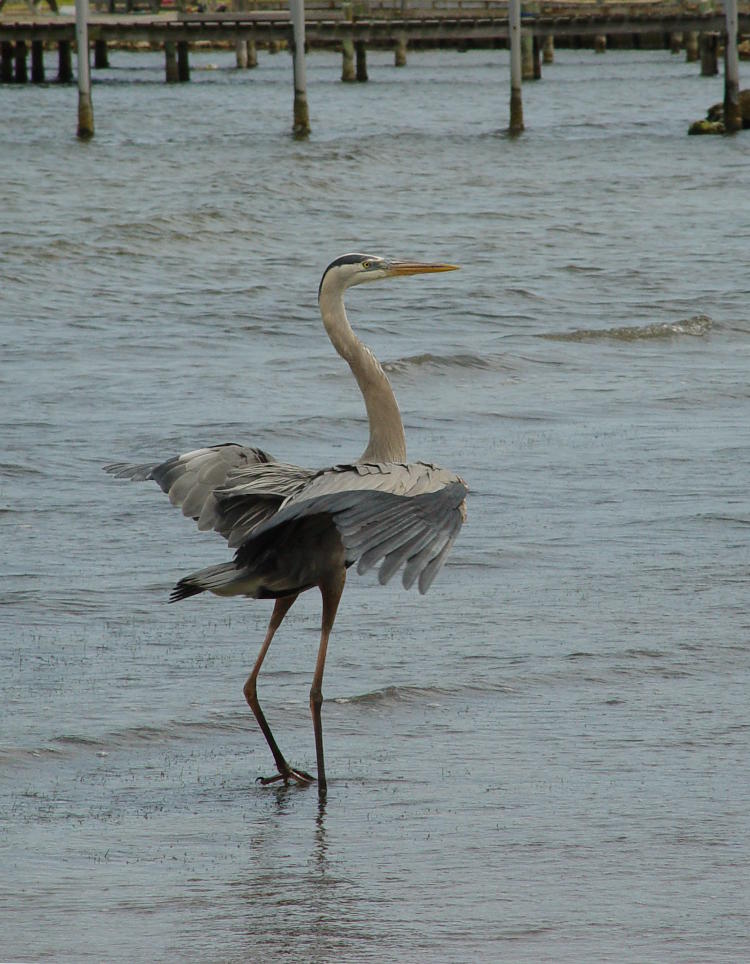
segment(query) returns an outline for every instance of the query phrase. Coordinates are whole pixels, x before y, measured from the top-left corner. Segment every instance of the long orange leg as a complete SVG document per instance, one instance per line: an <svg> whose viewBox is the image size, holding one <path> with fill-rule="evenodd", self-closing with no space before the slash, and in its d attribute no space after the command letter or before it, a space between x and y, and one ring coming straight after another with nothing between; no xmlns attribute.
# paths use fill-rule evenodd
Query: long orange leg
<svg viewBox="0 0 750 964"><path fill-rule="evenodd" d="M345 583L346 574L343 568L340 573L320 585L323 603L320 645L310 693L310 703L313 721L316 749L319 792L324 793L327 786L325 771L321 714L322 698L322 684L328 641Z"/></svg>
<svg viewBox="0 0 750 964"><path fill-rule="evenodd" d="M297 594L276 599L265 638L253 669L244 686L244 695L271 750L278 769L278 774L272 777L259 779L264 784L282 780L286 783L291 779L302 784L313 782L314 778L303 771L294 769L287 763L276 742L260 706L257 696L257 678L271 642L285 616L297 598Z"/></svg>

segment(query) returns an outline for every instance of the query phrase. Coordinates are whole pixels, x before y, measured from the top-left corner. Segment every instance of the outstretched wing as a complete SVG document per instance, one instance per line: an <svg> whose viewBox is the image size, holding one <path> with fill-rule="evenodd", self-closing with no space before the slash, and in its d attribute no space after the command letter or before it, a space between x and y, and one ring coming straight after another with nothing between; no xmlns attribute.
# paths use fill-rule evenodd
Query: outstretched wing
<svg viewBox="0 0 750 964"><path fill-rule="evenodd" d="M273 518L259 525L237 552L236 565L244 565L253 557L256 543L263 544L272 532L282 533L283 529L299 520L328 516L338 532L344 546L347 565L357 562L360 573L379 565L379 581L384 585L403 565L403 586L408 589L418 580L419 592L425 593L442 566L466 516L465 499L468 490L464 482L453 474L424 465L434 473L430 489L415 495L398 494L377 488L353 487L328 492L308 498L303 494L280 509ZM392 470L405 467L390 466Z"/></svg>
<svg viewBox="0 0 750 964"><path fill-rule="evenodd" d="M116 477L137 481L155 480L174 504L181 508L184 515L194 519L201 530L213 529L225 537L231 546L237 546L257 524L273 516L285 499L302 486L315 474L308 470L275 462L272 456L260 449L229 443L191 451L162 462L141 464L115 463L104 466L104 470Z"/></svg>

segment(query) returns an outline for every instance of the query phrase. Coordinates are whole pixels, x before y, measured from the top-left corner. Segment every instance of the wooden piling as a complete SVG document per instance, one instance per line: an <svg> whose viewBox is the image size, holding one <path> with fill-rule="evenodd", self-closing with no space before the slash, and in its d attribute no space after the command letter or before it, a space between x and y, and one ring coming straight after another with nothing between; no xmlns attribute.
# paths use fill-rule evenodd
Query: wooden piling
<svg viewBox="0 0 750 964"><path fill-rule="evenodd" d="M676 55L680 53L684 45L684 36L682 32L676 31L670 32L669 41L669 48L671 53Z"/></svg>
<svg viewBox="0 0 750 964"><path fill-rule="evenodd" d="M364 42L359 41L355 43L356 67L356 80L359 82L368 82L366 51L366 46Z"/></svg>
<svg viewBox="0 0 750 964"><path fill-rule="evenodd" d="M534 66L533 35L527 30L522 30L521 35L522 78L524 80L530 80L534 79Z"/></svg>
<svg viewBox="0 0 750 964"><path fill-rule="evenodd" d="M15 42L14 55L14 81L17 83L24 83L28 82L27 56L27 43L23 40L19 40Z"/></svg>
<svg viewBox="0 0 750 964"><path fill-rule="evenodd" d="M347 38L341 41L341 79L346 85L357 79L357 75L354 69L354 41Z"/></svg>
<svg viewBox="0 0 750 964"><path fill-rule="evenodd" d="M77 52L78 96L78 117L77 136L82 139L88 139L94 135L94 120L91 93L88 30L88 13L89 9L88 0L76 0L75 6L76 16L76 23L75 28Z"/></svg>
<svg viewBox="0 0 750 964"><path fill-rule="evenodd" d="M73 79L72 62L72 51L70 41L60 41L58 49L58 64L57 83L71 83Z"/></svg>
<svg viewBox="0 0 750 964"><path fill-rule="evenodd" d="M407 39L406 34L401 34L397 37L394 55L394 67L404 67L407 63Z"/></svg>
<svg viewBox="0 0 750 964"><path fill-rule="evenodd" d="M94 69L105 69L109 68L108 50L107 41L101 38L94 41Z"/></svg>
<svg viewBox="0 0 750 964"><path fill-rule="evenodd" d="M511 82L510 105L510 121L508 132L514 136L518 135L524 130L522 100L521 28L520 0L509 0L508 7Z"/></svg>
<svg viewBox="0 0 750 964"><path fill-rule="evenodd" d="M0 82L9 83L13 81L13 44L9 41L3 41L0 45Z"/></svg>
<svg viewBox="0 0 750 964"><path fill-rule="evenodd" d="M293 35L293 69L294 91L293 116L293 134L295 138L303 138L308 136L310 132L310 125L306 83L305 44L305 23L304 0L290 0L290 10L292 19Z"/></svg>
<svg viewBox="0 0 750 964"><path fill-rule="evenodd" d="M247 69L248 65L248 43L246 39L238 38L235 45L236 67L241 70ZM248 9L248 5L247 0L233 0L232 7L233 11L243 12Z"/></svg>
<svg viewBox="0 0 750 964"><path fill-rule="evenodd" d="M735 132L742 129L742 114L739 101L739 62L737 42L738 22L737 0L724 0L726 24L725 55L724 121L726 132Z"/></svg>
<svg viewBox="0 0 750 964"><path fill-rule="evenodd" d="M602 54L606 52L607 44L607 38L605 34L595 35L594 42L594 49L596 53Z"/></svg>
<svg viewBox="0 0 750 964"><path fill-rule="evenodd" d="M189 49L189 45L187 41L180 41L176 43L177 51L177 62L178 82L183 82L185 83L190 81Z"/></svg>
<svg viewBox="0 0 750 964"><path fill-rule="evenodd" d="M718 72L718 46L719 34L706 32L701 34L700 41L701 71L701 76L715 76Z"/></svg>
<svg viewBox="0 0 750 964"><path fill-rule="evenodd" d="M695 31L688 31L685 36L685 42L686 62L690 63L699 61L699 32Z"/></svg>
<svg viewBox="0 0 750 964"><path fill-rule="evenodd" d="M31 77L32 83L45 83L44 55L43 44L41 40L32 41L31 48Z"/></svg>
<svg viewBox="0 0 750 964"><path fill-rule="evenodd" d="M549 34L544 37L542 49L543 59L543 63L546 65L554 63L554 35Z"/></svg>
<svg viewBox="0 0 750 964"><path fill-rule="evenodd" d="M252 69L256 68L258 64L256 41L252 40L247 40L247 68Z"/></svg>
<svg viewBox="0 0 750 964"><path fill-rule="evenodd" d="M165 77L166 83L176 83L180 80L178 67L176 46L174 42L170 41L164 42L165 62Z"/></svg>

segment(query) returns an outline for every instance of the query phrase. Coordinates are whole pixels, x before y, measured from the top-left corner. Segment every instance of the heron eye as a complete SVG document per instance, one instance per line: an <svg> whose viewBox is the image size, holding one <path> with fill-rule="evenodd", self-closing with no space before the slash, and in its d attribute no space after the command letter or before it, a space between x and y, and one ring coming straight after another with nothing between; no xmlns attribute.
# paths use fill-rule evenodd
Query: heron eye
<svg viewBox="0 0 750 964"><path fill-rule="evenodd" d="M369 269L372 265L372 263L370 260L366 260L362 262L362 266L365 270Z"/></svg>

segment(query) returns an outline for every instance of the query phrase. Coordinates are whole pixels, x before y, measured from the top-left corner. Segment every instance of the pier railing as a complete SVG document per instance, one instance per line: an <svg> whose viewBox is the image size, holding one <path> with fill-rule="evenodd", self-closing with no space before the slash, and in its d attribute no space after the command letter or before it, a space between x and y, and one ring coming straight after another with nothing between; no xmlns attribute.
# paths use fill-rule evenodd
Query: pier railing
<svg viewBox="0 0 750 964"><path fill-rule="evenodd" d="M305 0L306 17L322 20L327 14L336 19L388 19L419 18L452 14L475 16L507 16L508 0ZM213 13L288 12L289 8L287 0L93 0L92 8L100 12L171 12L209 14ZM694 14L723 9L721 0L623 0L612 2L605 0L535 0L522 5L529 13L566 14L577 12L584 16L589 15L602 8L625 15L651 8L669 11L671 15L682 13ZM37 10L42 0L29 0ZM55 5L56 0L47 0ZM4 0L0 0L1 11Z"/></svg>

